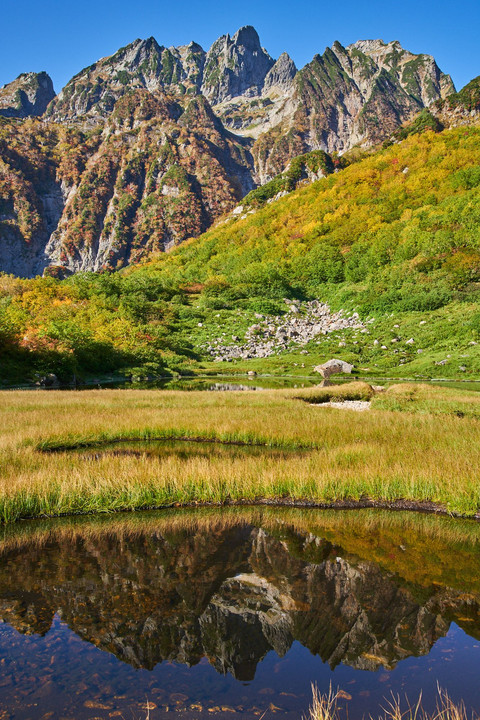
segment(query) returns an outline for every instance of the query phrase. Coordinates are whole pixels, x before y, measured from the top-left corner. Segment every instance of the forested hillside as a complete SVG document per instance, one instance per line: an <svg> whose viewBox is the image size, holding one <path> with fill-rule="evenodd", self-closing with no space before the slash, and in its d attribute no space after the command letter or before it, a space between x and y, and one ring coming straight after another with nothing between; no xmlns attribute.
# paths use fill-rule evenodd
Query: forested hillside
<svg viewBox="0 0 480 720"><path fill-rule="evenodd" d="M168 371L193 371L212 358L204 348L218 335L228 344L232 335L241 337L257 317L280 316L288 310L283 298L322 299L335 309L357 310L368 328L364 333L349 331L321 336L299 355L295 345L270 359L264 367L277 370L305 365L305 372L334 353L371 372L411 374L480 376L480 313L477 308L480 286L480 127L464 126L440 132L415 132L333 174L258 209L245 210L243 216L230 216L204 235L119 273L79 274L62 281L51 278L22 280L7 276L0 278L0 316L2 381L34 378L34 373L54 372L63 378L117 371L135 375L158 375Z"/></svg>

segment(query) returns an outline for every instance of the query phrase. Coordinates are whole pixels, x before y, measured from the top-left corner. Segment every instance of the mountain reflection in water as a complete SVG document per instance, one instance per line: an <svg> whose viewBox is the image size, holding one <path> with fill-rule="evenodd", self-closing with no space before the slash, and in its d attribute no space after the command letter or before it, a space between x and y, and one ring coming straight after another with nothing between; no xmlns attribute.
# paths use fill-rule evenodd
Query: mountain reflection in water
<svg viewBox="0 0 480 720"><path fill-rule="evenodd" d="M259 665L272 651L282 659L297 641L334 670L338 666L367 671L390 670L407 657L427 655L438 639L446 635L453 621L471 637L480 638L478 557L477 525L438 518L366 511L348 512L247 509L222 511L194 511L151 513L92 520L27 523L19 530L9 531L0 547L0 618L23 635L48 636L56 617L80 638L134 668L150 670L165 662L191 667L207 661L220 674L229 674L243 683L254 680ZM0 684L1 707L12 705L16 689ZM196 700L177 689L173 672L167 691L185 698L181 706ZM268 680L277 712L280 692L273 676ZM202 701L216 708L220 700L213 696ZM0 631L0 645L10 642ZM298 711L307 709L303 699ZM89 698L88 682L83 694Z"/></svg>

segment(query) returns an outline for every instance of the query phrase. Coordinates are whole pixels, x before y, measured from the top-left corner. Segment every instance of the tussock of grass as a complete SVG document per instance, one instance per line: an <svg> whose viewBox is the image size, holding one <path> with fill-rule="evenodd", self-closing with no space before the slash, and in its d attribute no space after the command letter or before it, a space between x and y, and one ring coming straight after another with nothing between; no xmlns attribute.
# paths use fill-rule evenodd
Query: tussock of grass
<svg viewBox="0 0 480 720"><path fill-rule="evenodd" d="M416 703L412 704L405 697L405 703L401 701L399 696L392 695L391 699L385 700L385 707L381 708L382 714L378 715L378 720L478 720L478 716L474 713L469 717L464 702L454 703L446 691L439 688L436 710L432 713L426 712L422 706L422 696L421 693ZM339 700L342 696L340 691L334 691L331 685L327 693L320 693L316 685L312 685L312 702L307 715L302 717L302 720L339 720L344 717L339 704Z"/></svg>
<svg viewBox="0 0 480 720"><path fill-rule="evenodd" d="M372 387L367 382L354 382L337 386L308 388L296 393L296 398L314 404L322 404L332 401L355 401L353 400L370 401L374 394Z"/></svg>
<svg viewBox="0 0 480 720"><path fill-rule="evenodd" d="M407 406L413 410L417 403L427 403L421 412L399 412L378 408L364 414L346 414L339 410L316 414L306 402L296 402L300 390L265 391L260 393L185 393L168 391L102 390L85 392L0 393L0 522L14 522L17 518L99 512L169 506L176 503L227 503L233 501L253 501L258 498L301 499L327 503L365 498L387 501L402 499L440 504L452 512L474 515L480 507L478 422L475 418L429 412L426 392ZM280 458L267 453L232 457L221 454L188 457L107 456L88 462L77 452L40 453L36 448L57 450L119 439L165 438L176 436L239 441L291 449L309 447L309 453L296 453ZM373 400L373 408L384 398L383 394ZM432 396L433 411L437 396Z"/></svg>
<svg viewBox="0 0 480 720"><path fill-rule="evenodd" d="M446 415L461 418L475 418L480 419L480 394L465 391L420 384L405 383L393 385L384 393L375 397L374 404L375 409L405 412L426 413L436 415Z"/></svg>
<svg viewBox="0 0 480 720"><path fill-rule="evenodd" d="M203 443L273 448L289 450L302 449L309 446L298 442L265 437L250 433L215 433L215 431L193 434L188 429L168 428L163 429L153 428L136 428L120 435L114 432L105 432L90 436L81 437L69 435L64 437L52 438L41 441L37 444L36 449L42 452L59 452L85 448L84 449L117 443L133 441L182 441Z"/></svg>

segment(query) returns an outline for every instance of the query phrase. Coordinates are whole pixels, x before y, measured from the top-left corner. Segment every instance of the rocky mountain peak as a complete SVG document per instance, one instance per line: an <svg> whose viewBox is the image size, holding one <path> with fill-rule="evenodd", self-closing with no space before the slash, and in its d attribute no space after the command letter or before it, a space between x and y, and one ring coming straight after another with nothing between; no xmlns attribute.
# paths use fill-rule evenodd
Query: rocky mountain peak
<svg viewBox="0 0 480 720"><path fill-rule="evenodd" d="M81 119L91 123L97 123L111 114L117 100L132 90L146 89L151 92L166 91L171 94L182 95L186 92L199 92L205 59L205 51L196 42L177 48L173 47L167 48L158 44L155 38L151 37L144 40L138 39L109 57L103 58L78 74L69 82L49 108L47 115L56 121L73 121Z"/></svg>
<svg viewBox="0 0 480 720"><path fill-rule="evenodd" d="M297 73L297 69L295 63L285 51L280 56L265 77L264 88L265 93L275 87L281 90L286 90L290 88Z"/></svg>
<svg viewBox="0 0 480 720"><path fill-rule="evenodd" d="M190 43L184 46L181 46L177 49L180 51L184 50L189 52L196 53L201 53L205 54L205 52L201 45L195 42L196 41L191 41ZM173 47L169 49L173 50Z"/></svg>
<svg viewBox="0 0 480 720"><path fill-rule="evenodd" d="M456 91L450 76L442 72L431 55L427 54L415 54L403 48L400 42L396 40L386 43L380 39L375 40L361 40L349 46L347 50L351 57L361 61L366 57L371 59L377 67L377 71L386 70L401 86L405 92L414 98L419 106L428 106L440 98L446 97Z"/></svg>
<svg viewBox="0 0 480 720"><path fill-rule="evenodd" d="M44 113L48 105L55 96L52 80L48 74L44 71L39 73L30 72L21 74L12 82L0 88L0 115L6 117L24 118L31 116L39 116Z"/></svg>
<svg viewBox="0 0 480 720"><path fill-rule="evenodd" d="M274 60L270 56L261 46L258 34L254 28L249 25L239 29L232 38L227 34L218 39L209 50L206 57L203 81L201 91L213 105L241 96L254 97L260 95L267 74L274 64Z"/></svg>
<svg viewBox="0 0 480 720"><path fill-rule="evenodd" d="M350 49L355 48L366 54L386 54L390 48L402 49L400 43L397 41L386 43L381 39L369 39L365 40L359 40L347 47Z"/></svg>
<svg viewBox="0 0 480 720"><path fill-rule="evenodd" d="M233 44L245 47L252 51L262 51L259 36L256 30L253 26L248 25L240 28L234 35L232 39Z"/></svg>

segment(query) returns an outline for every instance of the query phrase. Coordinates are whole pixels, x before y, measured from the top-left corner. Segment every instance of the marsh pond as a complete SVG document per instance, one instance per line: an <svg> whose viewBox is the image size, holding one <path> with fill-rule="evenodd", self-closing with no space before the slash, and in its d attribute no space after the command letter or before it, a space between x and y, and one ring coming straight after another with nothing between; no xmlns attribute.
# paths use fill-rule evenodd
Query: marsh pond
<svg viewBox="0 0 480 720"><path fill-rule="evenodd" d="M332 511L268 508L227 508L223 510L180 510L22 523L3 529L0 541L0 718L162 718L179 712L183 718L280 717L300 719L311 702L311 683L326 692L330 684L340 690L340 705L351 720L378 714L392 694L415 701L422 690L424 708L434 710L438 685L470 709L480 707L480 531L477 523L444 517L370 510Z"/></svg>

